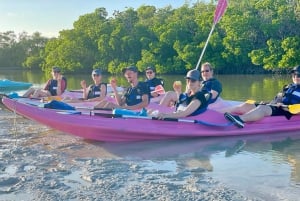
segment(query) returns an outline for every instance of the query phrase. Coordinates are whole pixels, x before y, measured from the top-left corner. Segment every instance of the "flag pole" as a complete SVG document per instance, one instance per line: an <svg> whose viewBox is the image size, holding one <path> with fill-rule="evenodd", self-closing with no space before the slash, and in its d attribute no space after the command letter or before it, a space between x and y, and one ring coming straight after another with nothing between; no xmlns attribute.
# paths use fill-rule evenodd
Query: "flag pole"
<svg viewBox="0 0 300 201"><path fill-rule="evenodd" d="M227 0L219 0L216 8L214 16L214 20L213 25L209 34L207 40L199 58L195 69L197 70L198 69L200 64L205 51L208 44L210 38L216 25L219 21L224 13L226 9L228 4Z"/></svg>

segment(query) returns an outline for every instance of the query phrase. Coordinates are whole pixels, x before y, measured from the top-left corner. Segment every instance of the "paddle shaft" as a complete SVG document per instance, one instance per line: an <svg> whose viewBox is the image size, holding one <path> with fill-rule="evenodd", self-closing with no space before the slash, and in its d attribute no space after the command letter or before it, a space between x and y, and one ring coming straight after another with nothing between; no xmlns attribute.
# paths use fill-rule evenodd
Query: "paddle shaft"
<svg viewBox="0 0 300 201"><path fill-rule="evenodd" d="M246 103L251 104L265 105L274 106L285 108L287 108L290 113L292 114L296 114L300 113L300 104L284 105L273 104L265 103L256 103L256 101L254 100L247 100Z"/></svg>
<svg viewBox="0 0 300 201"><path fill-rule="evenodd" d="M231 123L227 123L223 124L210 122L202 121L200 120L186 119L168 118L160 119L156 117L144 116L123 115L119 114L98 113L93 113L95 114L93 115L100 116L111 118L117 118L140 119L157 120L166 121L177 122L188 123L199 124L209 126L223 127L230 126L233 124Z"/></svg>

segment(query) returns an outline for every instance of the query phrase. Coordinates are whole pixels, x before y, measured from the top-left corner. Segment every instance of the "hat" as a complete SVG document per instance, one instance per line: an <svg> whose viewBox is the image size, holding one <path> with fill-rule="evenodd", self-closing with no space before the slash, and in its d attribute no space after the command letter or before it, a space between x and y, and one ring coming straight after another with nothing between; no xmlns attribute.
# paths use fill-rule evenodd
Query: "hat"
<svg viewBox="0 0 300 201"><path fill-rule="evenodd" d="M59 67L55 66L53 66L52 69L53 72L60 72L61 71Z"/></svg>
<svg viewBox="0 0 300 201"><path fill-rule="evenodd" d="M300 74L300 65L295 67L291 70L291 73Z"/></svg>
<svg viewBox="0 0 300 201"><path fill-rule="evenodd" d="M151 66L149 66L146 68L146 72L148 70L152 70L153 72L157 72L156 71L155 67Z"/></svg>
<svg viewBox="0 0 300 201"><path fill-rule="evenodd" d="M101 75L101 70L99 69L95 69L92 71L92 75Z"/></svg>
<svg viewBox="0 0 300 201"><path fill-rule="evenodd" d="M188 72L185 78L187 79L200 80L200 71L199 71L195 69L193 70L188 71Z"/></svg>
<svg viewBox="0 0 300 201"><path fill-rule="evenodd" d="M122 69L123 75L127 70L135 72L139 72L138 71L137 67L133 66L130 66Z"/></svg>

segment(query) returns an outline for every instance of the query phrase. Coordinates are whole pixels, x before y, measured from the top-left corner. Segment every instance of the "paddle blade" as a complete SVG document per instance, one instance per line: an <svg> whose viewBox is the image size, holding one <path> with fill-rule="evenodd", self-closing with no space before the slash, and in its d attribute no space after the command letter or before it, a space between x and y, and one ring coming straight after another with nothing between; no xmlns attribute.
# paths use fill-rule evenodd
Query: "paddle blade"
<svg viewBox="0 0 300 201"><path fill-rule="evenodd" d="M159 86L156 86L153 92L160 94L165 94L165 91L162 85L157 85Z"/></svg>
<svg viewBox="0 0 300 201"><path fill-rule="evenodd" d="M257 102L254 100L248 100L244 103L251 104L255 104Z"/></svg>
<svg viewBox="0 0 300 201"><path fill-rule="evenodd" d="M292 105L288 105L289 112L293 114L296 114L300 113L300 104L294 104Z"/></svg>
<svg viewBox="0 0 300 201"><path fill-rule="evenodd" d="M214 24L217 24L218 23L225 12L228 5L228 4L227 0L219 0L215 11L214 20Z"/></svg>

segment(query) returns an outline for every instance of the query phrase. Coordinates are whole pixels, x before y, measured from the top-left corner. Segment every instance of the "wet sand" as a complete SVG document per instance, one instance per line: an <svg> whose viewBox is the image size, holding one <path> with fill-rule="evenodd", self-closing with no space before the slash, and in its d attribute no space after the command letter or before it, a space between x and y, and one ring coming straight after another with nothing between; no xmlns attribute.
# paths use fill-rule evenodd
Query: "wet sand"
<svg viewBox="0 0 300 201"><path fill-rule="evenodd" d="M2 108L0 112L0 200L93 200L202 200L237 200L261 200L254 197L247 197L208 176L206 172L211 171L209 161L201 160L191 160L184 165L173 162L174 158L179 157L175 160L184 162L185 155L175 156L167 153L169 148L163 149L163 146L158 146L159 142L145 143L141 142L138 146L132 146L124 144L87 141L80 138L65 134L16 115L12 112L6 110ZM166 153L164 157L168 159L163 161L157 160L162 153ZM146 151L138 150L142 145Z"/></svg>

